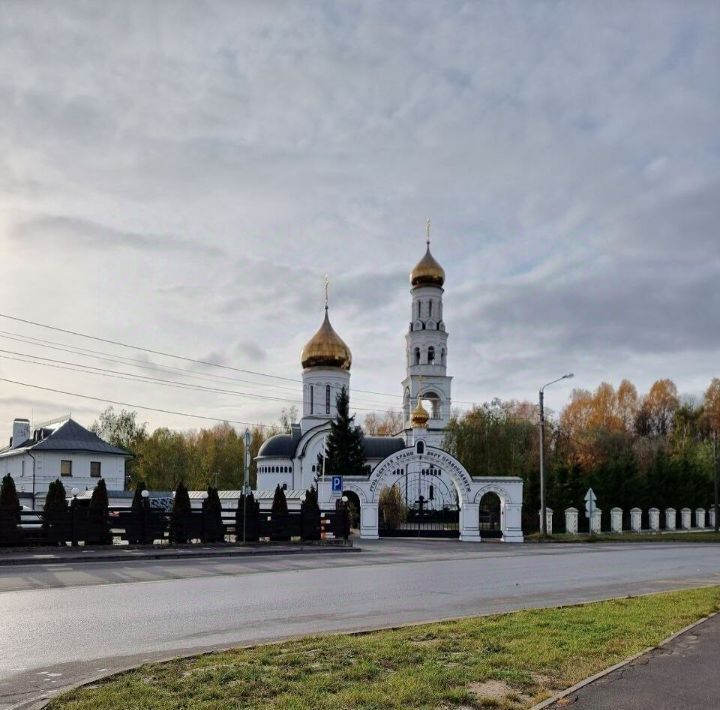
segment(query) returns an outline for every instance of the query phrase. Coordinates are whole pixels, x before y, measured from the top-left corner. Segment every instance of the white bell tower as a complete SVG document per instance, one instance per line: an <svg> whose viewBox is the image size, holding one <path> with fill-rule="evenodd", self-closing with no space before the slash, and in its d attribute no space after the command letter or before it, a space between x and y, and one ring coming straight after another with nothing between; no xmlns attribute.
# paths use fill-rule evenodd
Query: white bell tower
<svg viewBox="0 0 720 710"><path fill-rule="evenodd" d="M406 437L412 433L411 411L418 398L424 402L429 416L427 424L427 442L433 446L441 446L443 434L451 415L451 377L447 376L448 337L443 316L443 304L442 300L445 272L430 252L430 220L427 220L426 253L410 274L412 305L411 319L406 337L406 376L402 383L403 389L403 409Z"/></svg>

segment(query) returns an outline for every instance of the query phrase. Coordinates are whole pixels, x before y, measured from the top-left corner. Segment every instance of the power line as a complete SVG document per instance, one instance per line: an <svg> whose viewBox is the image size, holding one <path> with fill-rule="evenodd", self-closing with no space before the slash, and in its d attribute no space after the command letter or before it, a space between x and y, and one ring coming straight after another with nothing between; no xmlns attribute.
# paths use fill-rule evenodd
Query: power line
<svg viewBox="0 0 720 710"><path fill-rule="evenodd" d="M146 369L174 372L197 379L219 380L244 383L260 387L268 387L286 391L297 392L297 389L274 383L252 381L239 378L207 373L194 373L176 367L149 362L135 358L131 358L51 340L42 339L17 333L0 330L0 337L14 341L78 355L85 357L91 357L116 364L131 364ZM400 398L399 396L356 389L352 392L368 393L383 397ZM365 398L355 398L355 401L362 401L368 404L377 404ZM292 380L288 378L282 379L302 384L302 380ZM266 377L275 377L270 374Z"/></svg>
<svg viewBox="0 0 720 710"><path fill-rule="evenodd" d="M44 391L62 394L68 396L97 401L106 404L110 404L137 409L193 418L219 422L236 424L261 428L272 428L272 425L261 424L229 419L206 416L152 407L81 394L27 383L5 378L0 378L0 382L6 382L12 384Z"/></svg>
<svg viewBox="0 0 720 710"><path fill-rule="evenodd" d="M267 378L290 382L301 383L302 381L295 378L291 378L211 362L126 343L88 334L6 314L0 312L0 317L17 322L96 341L146 353L177 359L186 362ZM356 392L391 398L395 400L402 399L401 395L380 392L367 390L355 389ZM470 401L455 400L455 404L476 404ZM261 383L253 383L258 385Z"/></svg>
<svg viewBox="0 0 720 710"><path fill-rule="evenodd" d="M24 353L0 349L0 353L5 353L5 355L0 355L0 359L47 367L86 374L91 374L120 380L150 384L155 384L182 389L253 398L291 404L302 404L302 400L285 398L210 387L189 383L182 383L175 380L169 380L102 368ZM353 406L354 410L369 411L378 411L370 408ZM35 362L39 360L44 362Z"/></svg>

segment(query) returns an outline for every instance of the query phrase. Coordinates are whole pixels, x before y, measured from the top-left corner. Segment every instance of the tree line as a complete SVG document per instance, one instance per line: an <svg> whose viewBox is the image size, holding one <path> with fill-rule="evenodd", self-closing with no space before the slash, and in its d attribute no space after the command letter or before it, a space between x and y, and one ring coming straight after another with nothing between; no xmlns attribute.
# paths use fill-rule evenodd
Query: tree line
<svg viewBox="0 0 720 710"><path fill-rule="evenodd" d="M613 507L623 508L708 507L713 499L713 479L720 419L720 379L714 378L701 399L681 398L674 383L668 379L657 380L644 395L630 382L624 379L617 388L604 382L593 392L577 388L557 417L549 417L546 426L545 455L547 505L559 512L571 506L584 510L583 496L591 486L605 515ZM453 418L446 432L444 447L459 459L472 475L516 475L524 479L524 514L527 527L536 527L539 504L539 442L537 405L527 402L494 400Z"/></svg>

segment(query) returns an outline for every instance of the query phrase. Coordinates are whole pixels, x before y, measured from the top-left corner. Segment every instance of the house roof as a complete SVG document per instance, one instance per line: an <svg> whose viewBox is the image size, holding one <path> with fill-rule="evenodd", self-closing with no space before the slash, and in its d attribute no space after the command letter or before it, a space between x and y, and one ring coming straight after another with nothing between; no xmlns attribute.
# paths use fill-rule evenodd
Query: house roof
<svg viewBox="0 0 720 710"><path fill-rule="evenodd" d="M30 439L16 446L6 448L0 451L0 455L24 452L29 450L34 451L56 451L77 452L120 455L128 457L132 455L123 449L112 445L106 442L97 435L69 418L52 428L42 429L47 434L38 441Z"/></svg>

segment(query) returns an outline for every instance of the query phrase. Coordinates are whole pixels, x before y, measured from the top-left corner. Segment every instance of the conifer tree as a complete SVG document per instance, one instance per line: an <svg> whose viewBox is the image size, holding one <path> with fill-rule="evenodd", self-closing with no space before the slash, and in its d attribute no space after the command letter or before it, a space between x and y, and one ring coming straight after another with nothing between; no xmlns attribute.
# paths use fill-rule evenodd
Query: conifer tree
<svg viewBox="0 0 720 710"><path fill-rule="evenodd" d="M319 511L319 506L317 490L314 486L311 486L306 492L304 504L308 510L313 509L318 509Z"/></svg>
<svg viewBox="0 0 720 710"><path fill-rule="evenodd" d="M349 396L344 386L337 398L337 416L331 423L331 432L327 439L326 456L326 474L333 475L363 475L366 461L362 428L354 424L355 417L349 415Z"/></svg>
<svg viewBox="0 0 720 710"><path fill-rule="evenodd" d="M144 481L139 480L136 485L135 491L131 505L131 509L136 510L141 509L143 504L142 491L146 490L146 486Z"/></svg>
<svg viewBox="0 0 720 710"><path fill-rule="evenodd" d="M283 488L278 484L275 490L271 513L276 514L286 514L288 511L287 500Z"/></svg>
<svg viewBox="0 0 720 710"><path fill-rule="evenodd" d="M63 483L58 478L56 480L50 483L46 497L44 508L44 512L65 512L67 508L66 492Z"/></svg>
<svg viewBox="0 0 720 710"><path fill-rule="evenodd" d="M109 503L106 484L103 478L100 478L96 486L93 491L90 502L89 507L92 510L103 511L107 514Z"/></svg>
<svg viewBox="0 0 720 710"><path fill-rule="evenodd" d="M0 515L7 516L6 518L14 519L18 524L20 521L20 505L14 481L11 475L7 474L2 480L2 484L0 488Z"/></svg>
<svg viewBox="0 0 720 710"><path fill-rule="evenodd" d="M177 514L190 513L192 509L188 491L186 487L182 481L180 481L177 486L174 499L172 513Z"/></svg>

